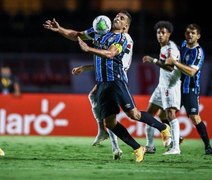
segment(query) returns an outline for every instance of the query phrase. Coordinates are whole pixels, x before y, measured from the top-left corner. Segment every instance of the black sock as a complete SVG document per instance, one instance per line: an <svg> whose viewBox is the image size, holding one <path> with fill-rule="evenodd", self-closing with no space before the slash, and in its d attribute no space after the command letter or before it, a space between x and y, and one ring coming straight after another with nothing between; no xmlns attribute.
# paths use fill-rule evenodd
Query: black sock
<svg viewBox="0 0 212 180"><path fill-rule="evenodd" d="M167 120L169 119L162 119L164 120L161 119L162 122L167 124L170 125L169 121Z"/></svg>
<svg viewBox="0 0 212 180"><path fill-rule="evenodd" d="M165 124L164 124L160 122L156 119L150 114L146 112L142 111L141 112L141 117L140 121L149 125L150 126L151 126L159 130L160 132L166 129L166 128Z"/></svg>
<svg viewBox="0 0 212 180"><path fill-rule="evenodd" d="M112 129L110 129L112 132L124 142L133 148L134 150L139 148L140 146L140 144L139 144L134 140L125 127L118 122L117 122L116 126Z"/></svg>
<svg viewBox="0 0 212 180"><path fill-rule="evenodd" d="M210 142L208 136L205 124L201 121L200 123L196 125L196 128L200 136L204 143L206 149L207 148L210 146Z"/></svg>

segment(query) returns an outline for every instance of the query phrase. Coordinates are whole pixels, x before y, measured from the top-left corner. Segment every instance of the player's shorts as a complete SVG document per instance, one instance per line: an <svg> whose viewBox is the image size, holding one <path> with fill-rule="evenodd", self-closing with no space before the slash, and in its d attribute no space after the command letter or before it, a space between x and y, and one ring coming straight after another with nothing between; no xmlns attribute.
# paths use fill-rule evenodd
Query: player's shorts
<svg viewBox="0 0 212 180"><path fill-rule="evenodd" d="M199 95L197 94L195 94L195 92L191 90L190 89L189 94L183 94L182 92L181 99L182 97L181 105L184 106L185 110L186 108L187 115L198 115L199 113Z"/></svg>
<svg viewBox="0 0 212 180"><path fill-rule="evenodd" d="M149 102L157 105L163 109L164 110L168 108L177 108L175 109L180 110L181 98L181 93L180 84L178 84L170 88L161 87L157 86L152 95L149 101Z"/></svg>
<svg viewBox="0 0 212 180"><path fill-rule="evenodd" d="M132 110L135 106L134 101L130 93L126 84L122 81L112 81L110 82L103 82L98 84L97 87L97 102L100 107L101 114L101 118L104 119L109 116L113 114L117 114L120 112L120 108L121 106L122 110L126 112Z"/></svg>

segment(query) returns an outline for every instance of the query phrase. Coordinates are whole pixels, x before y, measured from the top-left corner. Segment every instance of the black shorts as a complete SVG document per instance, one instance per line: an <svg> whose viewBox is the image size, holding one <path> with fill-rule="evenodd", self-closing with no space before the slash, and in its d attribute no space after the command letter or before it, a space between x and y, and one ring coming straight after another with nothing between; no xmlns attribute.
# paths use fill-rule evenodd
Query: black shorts
<svg viewBox="0 0 212 180"><path fill-rule="evenodd" d="M194 92L190 90L189 93L190 94L183 94L182 92L181 101L181 106L184 106L185 110L186 108L187 115L198 115L199 113L199 95Z"/></svg>
<svg viewBox="0 0 212 180"><path fill-rule="evenodd" d="M97 87L97 102L100 108L101 114L101 118L103 119L113 114L118 114L120 111L120 107L126 112L133 109L135 106L134 101L132 97L129 92L127 85L122 81L112 81L110 82L103 82L98 84Z"/></svg>

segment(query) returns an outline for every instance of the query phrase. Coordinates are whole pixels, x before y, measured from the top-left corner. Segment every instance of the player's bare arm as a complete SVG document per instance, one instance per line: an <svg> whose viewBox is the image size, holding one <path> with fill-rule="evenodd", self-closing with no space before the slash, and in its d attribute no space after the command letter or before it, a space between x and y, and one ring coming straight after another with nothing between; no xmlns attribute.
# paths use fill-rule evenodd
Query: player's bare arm
<svg viewBox="0 0 212 180"><path fill-rule="evenodd" d="M171 72L172 70L173 72L173 68L170 64L166 64L160 60L157 59L150 56L144 56L142 60L143 60L144 63L148 62L146 63L151 63L155 64L164 69Z"/></svg>
<svg viewBox="0 0 212 180"><path fill-rule="evenodd" d="M165 64L174 65L182 72L187 75L191 77L193 77L196 73L196 72L199 70L192 67L185 65L179 62L172 58L170 58L166 60Z"/></svg>
<svg viewBox="0 0 212 180"><path fill-rule="evenodd" d="M82 73L83 72L87 71L94 70L94 65L84 65L86 66L81 66L73 68L72 70L72 74L74 75L78 75Z"/></svg>
<svg viewBox="0 0 212 180"><path fill-rule="evenodd" d="M119 50L116 45L111 45L108 50L97 49L89 46L79 37L78 38L79 44L82 50L86 52L88 52L92 54L98 55L99 56L108 58L112 58L118 54L119 54Z"/></svg>
<svg viewBox="0 0 212 180"><path fill-rule="evenodd" d="M78 31L70 29L67 29L61 26L60 25L56 20L54 17L53 20L48 20L43 24L44 28L48 29L54 32L57 32L66 38L71 40L73 41L77 41L77 38L78 36L85 40L87 40L87 39L83 31Z"/></svg>

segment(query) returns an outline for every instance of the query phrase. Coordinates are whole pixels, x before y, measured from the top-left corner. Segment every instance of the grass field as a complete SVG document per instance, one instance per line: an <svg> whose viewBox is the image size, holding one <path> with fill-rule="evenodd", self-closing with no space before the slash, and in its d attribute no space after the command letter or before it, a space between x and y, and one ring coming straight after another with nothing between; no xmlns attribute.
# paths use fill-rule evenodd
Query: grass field
<svg viewBox="0 0 212 180"><path fill-rule="evenodd" d="M212 156L204 156L203 143L199 140L188 140L187 138L181 146L182 154L175 156L163 156L162 154L165 150L160 139L156 139L157 151L155 155L146 155L144 161L139 164L135 163L134 156L131 148L120 141L120 146L124 153L122 159L116 161L112 159L111 145L109 140L104 141L100 146L94 147L90 146L94 138L72 137L33 137L11 136L0 136L0 147L5 150L6 156L0 159L0 180L58 180L62 179L79 180L102 180L106 179L121 180L141 180L153 179L157 180L162 179L172 180L177 179L177 180L190 179L194 180L211 179L212 177ZM145 143L145 139L136 139L143 144Z"/></svg>

